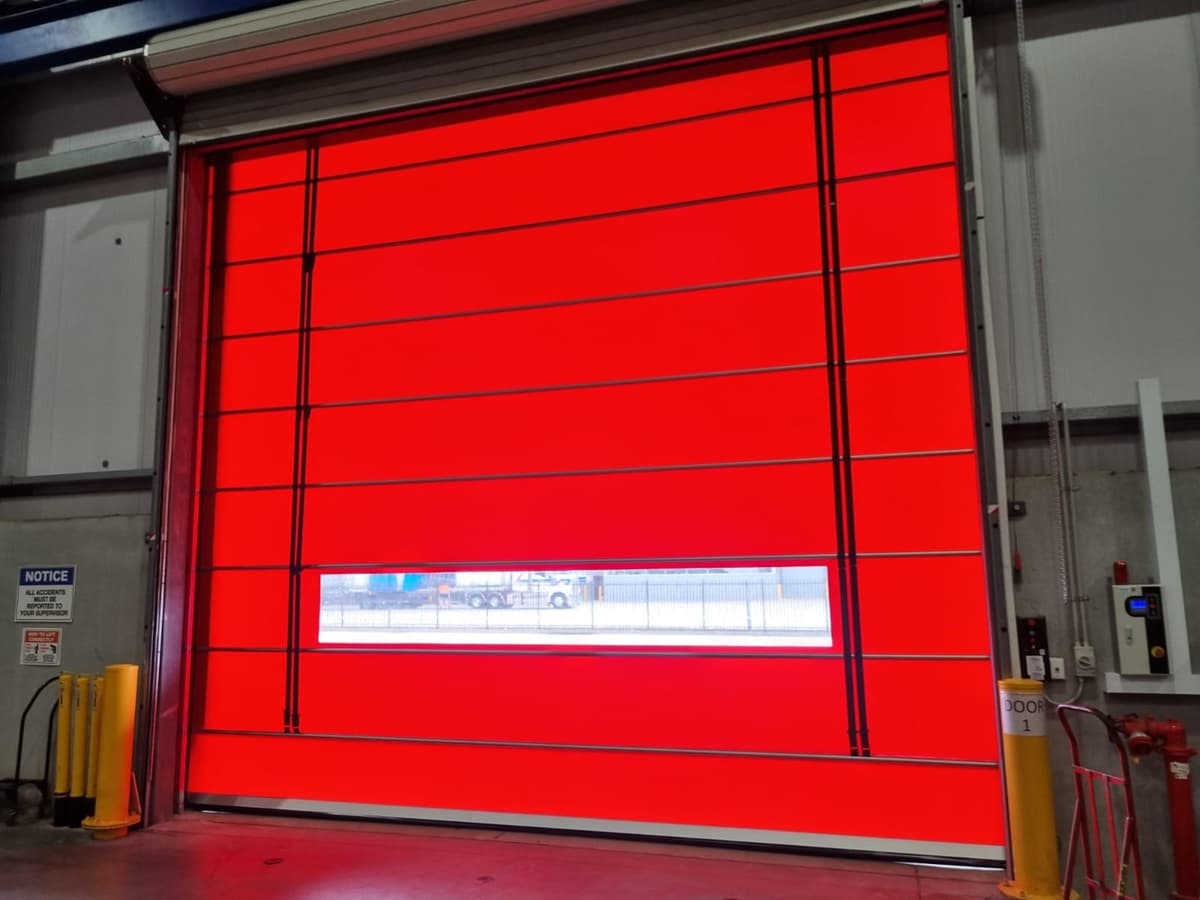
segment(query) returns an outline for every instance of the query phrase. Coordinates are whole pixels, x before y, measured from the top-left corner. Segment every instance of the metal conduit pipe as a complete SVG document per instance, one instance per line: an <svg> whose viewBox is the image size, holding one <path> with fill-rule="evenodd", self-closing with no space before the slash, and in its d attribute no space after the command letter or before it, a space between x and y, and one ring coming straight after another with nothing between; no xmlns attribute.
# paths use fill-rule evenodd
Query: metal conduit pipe
<svg viewBox="0 0 1200 900"><path fill-rule="evenodd" d="M143 779L147 809L154 799L154 759L157 751L166 610L164 606L162 552L167 433L175 310L175 283L177 267L177 220L179 213L180 168L179 119L177 114L168 134L167 191L164 227L165 237L159 335L159 346L150 529L147 535L148 573L144 612L146 629L143 673L144 683L141 690L144 706L141 716L140 738L135 754L135 770Z"/></svg>
<svg viewBox="0 0 1200 900"><path fill-rule="evenodd" d="M1057 406L1061 428L1062 451L1060 458L1062 468L1060 486L1064 508L1062 543L1066 568L1068 598L1067 602L1071 616L1072 633L1077 642L1081 633L1080 609L1076 601L1078 594L1078 571L1073 500L1073 466L1070 447L1068 413L1064 405L1060 401Z"/></svg>
<svg viewBox="0 0 1200 900"><path fill-rule="evenodd" d="M1068 560L1070 540L1068 536L1063 455L1060 434L1061 404L1056 403L1053 379L1053 357L1050 339L1046 293L1043 243L1041 231L1040 200L1036 167L1032 152L1035 145L1033 117L1034 113L1028 63L1026 28L1023 0L1014 0L1018 78L1020 88L1025 175L1029 223L1032 276L1032 297L1036 311L1043 386L1047 407L1047 431L1050 465L1055 481L1053 512L1056 533L1055 562L1056 587L1060 602L1071 610L1071 646L1079 642L1079 618L1070 579ZM1083 681L1075 672L1075 689L1065 703L1074 703L1082 695ZM1052 705L1059 703L1046 694L1045 700Z"/></svg>
<svg viewBox="0 0 1200 900"><path fill-rule="evenodd" d="M1073 588L1074 607L1077 614L1077 642L1087 645L1091 645L1087 611L1089 598L1082 589L1078 565L1078 521L1075 496L1080 490L1074 471L1070 421L1064 408L1063 422L1064 428L1064 445L1067 482L1068 542L1071 554L1071 576Z"/></svg>

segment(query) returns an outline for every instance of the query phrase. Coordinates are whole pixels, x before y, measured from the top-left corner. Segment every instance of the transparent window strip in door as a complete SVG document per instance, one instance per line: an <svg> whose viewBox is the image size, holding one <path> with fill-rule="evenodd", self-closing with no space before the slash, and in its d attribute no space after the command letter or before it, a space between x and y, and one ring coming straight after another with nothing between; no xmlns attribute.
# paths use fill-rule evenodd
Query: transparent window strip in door
<svg viewBox="0 0 1200 900"><path fill-rule="evenodd" d="M631 646L748 646L831 647L828 571L825 566L764 567L470 571L386 571L322 574L319 639L322 644L531 644Z"/></svg>

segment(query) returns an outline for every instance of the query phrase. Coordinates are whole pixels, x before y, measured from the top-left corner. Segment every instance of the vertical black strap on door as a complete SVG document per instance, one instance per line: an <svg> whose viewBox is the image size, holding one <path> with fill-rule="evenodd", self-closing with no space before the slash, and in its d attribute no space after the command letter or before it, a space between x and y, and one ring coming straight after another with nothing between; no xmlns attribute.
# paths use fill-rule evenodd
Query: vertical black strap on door
<svg viewBox="0 0 1200 900"><path fill-rule="evenodd" d="M860 752L864 756L870 756L869 733L866 704L864 666L862 649L856 529L855 522L850 414L847 382L839 224L838 214L834 111L831 81L831 63L828 48L823 46L820 51L823 78L821 86L825 101L822 105L825 121L828 178L829 182L828 200L830 241L830 265L833 293L837 359L837 379L841 432L841 463L843 470L845 546L846 552L841 564L847 569L850 592L850 621L852 634Z"/></svg>
<svg viewBox="0 0 1200 900"><path fill-rule="evenodd" d="M310 407L309 398L313 271L315 263L315 230L319 147L311 140L306 153L302 238L302 252L297 344L296 400L294 424L294 442L287 621L287 643L285 687L284 732L300 733L299 701L302 579L303 565L303 533L307 470L307 459Z"/></svg>
<svg viewBox="0 0 1200 900"><path fill-rule="evenodd" d="M225 347L221 325L225 309L225 283L227 267L227 216L230 185L228 161L222 161L209 167L207 173L213 198L208 225L210 238L211 256L208 275L209 305L207 312L207 324L204 330L206 366L202 413L203 441L200 455L201 517L201 534L210 534L217 479L218 428L220 404L220 370ZM213 561L202 556L198 564L206 566Z"/></svg>
<svg viewBox="0 0 1200 900"><path fill-rule="evenodd" d="M199 457L198 534L202 536L195 561L200 571L213 567L213 539L217 498L217 462L220 439L221 380L219 376L226 347L222 329L226 300L225 284L228 261L227 226L230 184L228 159L216 158L206 169L211 195L208 224L210 253L208 276L209 301L206 326L203 330L205 363L201 370L204 381L201 409L202 444ZM212 641L206 637L202 650L198 639L192 656L190 680L194 686L207 685ZM210 588L208 592L196 591L194 635L211 635L212 597ZM190 705L189 729L198 730L204 726L204 704L197 702Z"/></svg>
<svg viewBox="0 0 1200 900"><path fill-rule="evenodd" d="M827 101L821 88L822 74L820 55L815 49L811 62L812 69L814 133L822 262L822 280L826 346L826 368L829 404L829 415L838 579L849 751L852 756L859 755L858 725L855 698L848 583L845 564L845 539L842 473L840 462L840 393L837 380L836 314L831 276L831 231L828 213L827 151L824 107Z"/></svg>
<svg viewBox="0 0 1200 900"><path fill-rule="evenodd" d="M815 140L822 253L822 276L826 331L826 358L839 595L850 756L870 756L864 684L853 495L853 483L847 389L840 250L837 205L837 184L829 52L826 47L815 47L812 62L814 133Z"/></svg>

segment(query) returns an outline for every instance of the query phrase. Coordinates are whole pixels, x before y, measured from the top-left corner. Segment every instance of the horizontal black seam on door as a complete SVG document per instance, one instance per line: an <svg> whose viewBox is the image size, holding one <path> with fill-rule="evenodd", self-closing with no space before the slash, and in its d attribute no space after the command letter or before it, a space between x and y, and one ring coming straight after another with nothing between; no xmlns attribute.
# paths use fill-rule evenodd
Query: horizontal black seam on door
<svg viewBox="0 0 1200 900"><path fill-rule="evenodd" d="M924 558L974 556L982 555L982 549L953 549L951 550L927 550L905 551L861 551L857 554L859 558Z"/></svg>
<svg viewBox="0 0 1200 900"><path fill-rule="evenodd" d="M749 113L812 101L812 93L777 100L717 110L600 131L517 145L511 145L450 156L429 158L407 163L318 176L317 181L321 182L368 176L403 170L455 163L559 146ZM833 96L871 91L941 78L949 75L949 70L944 69L833 91ZM220 198L303 185L303 180L290 180L225 191L214 196ZM390 135L367 135L353 140L372 141L394 136ZM365 131L385 127L386 123L369 123L358 126ZM322 143L323 147L337 146L335 142ZM433 124L427 128L450 127ZM496 100L498 106L506 101Z"/></svg>
<svg viewBox="0 0 1200 900"><path fill-rule="evenodd" d="M325 409L423 402L473 399L537 393L600 389L718 378L753 376L822 369L827 365L822 361L791 365L677 374L594 382L535 386L444 394L415 395L402 397L318 402L310 404L310 409ZM912 361L966 355L967 350L953 350L889 357L864 358L859 360L848 360L847 364L857 364ZM204 412L203 417L289 411L296 408L290 405L226 409Z"/></svg>
<svg viewBox="0 0 1200 900"><path fill-rule="evenodd" d="M965 350L954 350L881 357L863 357L843 360L845 366L858 365L864 365L925 360L967 356L969 351Z"/></svg>
<svg viewBox="0 0 1200 900"><path fill-rule="evenodd" d="M325 489L427 484L624 475L667 472L704 471L731 469L826 464L836 461L832 456L789 458L699 463L689 463L573 470L467 474L332 482L304 482L305 489ZM892 453L856 454L850 461L862 461L971 455L976 451L972 447L940 450L900 451ZM198 492L204 494L251 492L290 489L292 484L268 484L206 487Z"/></svg>
<svg viewBox="0 0 1200 900"><path fill-rule="evenodd" d="M950 69L943 69L889 79L882 81L830 90L826 92L828 97L835 98L844 95L865 92L945 77L950 75Z"/></svg>
<svg viewBox="0 0 1200 900"><path fill-rule="evenodd" d="M300 568L307 571L361 571L375 568L388 569L410 569L414 571L483 570L511 567L515 569L551 569L610 567L637 567L649 564L665 567L671 564L694 563L722 563L736 567L736 563L770 563L802 561L837 560L836 552L799 554L790 553L746 555L615 558L579 558L504 560L415 561L411 560L391 561L368 560L355 562L321 563L303 563ZM974 557L983 555L981 549L952 549L948 550L859 551L859 559ZM288 571L288 564L234 564L230 565L197 565L195 571Z"/></svg>
<svg viewBox="0 0 1200 900"><path fill-rule="evenodd" d="M829 662L842 662L842 653L822 652L809 653L785 651L766 653L757 653L746 651L723 651L709 652L690 650L675 652L670 651L602 650L555 648L543 650L535 648L513 647L479 648L475 647L461 648L443 645L431 645L427 647L393 646L386 644L374 646L340 646L336 641L320 647L301 647L296 651L302 654L328 654L351 655L359 654L528 656L569 657L613 657L755 659L819 660ZM992 658L987 654L877 654L865 653L864 660L875 661L986 662ZM192 652L227 653L286 653L286 648L268 647L192 646Z"/></svg>
<svg viewBox="0 0 1200 900"><path fill-rule="evenodd" d="M842 274L849 273L871 271L892 268L897 268L934 263L961 260L961 255L957 253L922 257L918 257L896 260L892 260L841 267Z"/></svg>
<svg viewBox="0 0 1200 900"><path fill-rule="evenodd" d="M555 147L642 132L779 108L812 101L812 93L672 118L518 145L510 145L443 157L433 157L412 162L319 176L316 181L323 182L370 176L432 166L457 163ZM846 88L833 92L834 96L882 89L941 78L949 75L949 70L944 69L893 79L868 85ZM229 190L213 196L220 198L303 185L303 180L291 180ZM356 140L371 141L392 138L393 134L366 135ZM360 127L367 130L383 127L379 125L366 124ZM339 146L333 142L326 142L323 147ZM432 127L453 127L433 125Z"/></svg>
<svg viewBox="0 0 1200 900"><path fill-rule="evenodd" d="M443 242L544 228L558 227L595 221L689 208L699 206L752 199L814 189L816 182L785 185L725 195L717 195L653 205L505 225L425 236L326 249L315 251L318 257L421 244ZM232 260L225 263L226 267L241 266L300 258L298 252L264 257Z"/></svg>
<svg viewBox="0 0 1200 900"><path fill-rule="evenodd" d="M448 400L472 399L534 393L600 389L705 379L775 374L821 368L826 364L822 362L789 365L666 375L592 382L536 386L443 394L415 395L403 397L342 401L330 401L310 404L311 409L334 408ZM269 412L291 410L293 406L280 406L252 409L205 412L206 416L256 412Z"/></svg>
<svg viewBox="0 0 1200 900"><path fill-rule="evenodd" d="M422 322L515 313L644 299L654 299L675 295L715 291L760 285L781 283L818 277L823 273L819 271L788 273L727 281L688 285L633 292L495 307L459 310L385 319L338 323L313 326L312 331L327 331L399 325ZM297 333L295 329L277 329L268 331L250 332L210 337L208 342L217 342Z"/></svg>
<svg viewBox="0 0 1200 900"><path fill-rule="evenodd" d="M840 461L862 461L936 457L960 455L969 455L976 452L972 446L965 448L955 448L926 450L862 453L843 454Z"/></svg>
<svg viewBox="0 0 1200 900"><path fill-rule="evenodd" d="M794 466L830 462L830 457L804 457L737 461L652 465L571 470L466 474L390 479L369 479L358 481L326 482L307 482L304 487L322 489L383 486L539 479L566 477L586 477L735 469ZM248 492L289 488L287 484L203 488L200 493Z"/></svg>
<svg viewBox="0 0 1200 900"><path fill-rule="evenodd" d="M722 563L739 567L735 563L758 564L775 561L814 560L834 559L836 554L829 552L798 554L791 553L689 556L629 557L603 557L544 559L473 560L375 561L369 560L352 563L305 563L302 569L338 571L349 569L366 569L374 567L410 568L415 571L457 569L496 569L504 567L537 569L550 568L626 567L633 568L651 564L664 567L675 564L692 563ZM199 571L236 570L266 570L289 569L288 564L240 564L223 566L196 566Z"/></svg>
<svg viewBox="0 0 1200 900"><path fill-rule="evenodd" d="M596 221L684 209L699 206L753 199L814 189L819 182L813 181L732 193L622 209L460 231L318 250L314 251L316 257L474 238L530 230L565 226ZM952 169L956 163L951 160L850 177L838 180L843 183L898 176L942 169ZM225 263L226 267L241 266L300 258L299 252L265 257L231 260Z"/></svg>
<svg viewBox="0 0 1200 900"><path fill-rule="evenodd" d="M584 752L637 753L673 755L745 757L801 760L844 761L859 763L900 763L942 766L998 768L997 761L883 756L859 757L837 754L803 753L745 749L640 747L640 746L487 740L476 739L337 734L308 732L301 734L225 729L198 729L192 734L268 737L285 739L306 738L305 739L490 747L517 749L552 750Z"/></svg>
<svg viewBox="0 0 1200 900"><path fill-rule="evenodd" d="M335 323L312 326L314 332L397 325L440 320L506 314L641 299L650 299L677 295L785 282L821 277L824 272L817 270L808 272L788 273L727 281L697 284L591 297L573 298L507 306L458 310L384 319ZM959 254L944 255L843 267L842 272L859 272L960 260ZM243 332L209 337L206 341L213 343L251 338L297 334L296 329L272 329L253 332Z"/></svg>
<svg viewBox="0 0 1200 900"><path fill-rule="evenodd" d="M320 176L316 179L322 183L457 163L527 152L683 125L732 116L769 110L811 101L813 95L798 95L777 100L718 110L584 134L575 135L518 145L512 145L450 156L425 159L412 162ZM294 180L267 185L258 185L246 188L230 190L217 199L222 199L239 195L300 186L304 181ZM363 141L386 139L395 135L364 136ZM325 147L339 147L338 143L325 143Z"/></svg>

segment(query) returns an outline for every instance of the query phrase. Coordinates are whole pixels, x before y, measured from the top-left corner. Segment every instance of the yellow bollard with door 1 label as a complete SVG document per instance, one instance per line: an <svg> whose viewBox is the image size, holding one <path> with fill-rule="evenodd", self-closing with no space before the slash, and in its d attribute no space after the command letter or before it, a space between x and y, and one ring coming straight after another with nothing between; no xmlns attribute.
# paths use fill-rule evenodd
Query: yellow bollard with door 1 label
<svg viewBox="0 0 1200 900"><path fill-rule="evenodd" d="M1046 703L1041 682L1030 679L1001 679L999 683L1000 715L1005 768L1005 782L1012 853L1011 866L1012 880L1003 882L999 887L1003 896L1025 900L1058 900L1064 896L1060 876L1046 722Z"/></svg>
<svg viewBox="0 0 1200 900"><path fill-rule="evenodd" d="M1000 682L1002 734L1026 737L1046 737L1045 711L1046 703L1043 695L1041 681L1027 680L1038 686L1035 694L1032 690L1013 689L1011 682L1026 681L1025 679L1013 679Z"/></svg>

